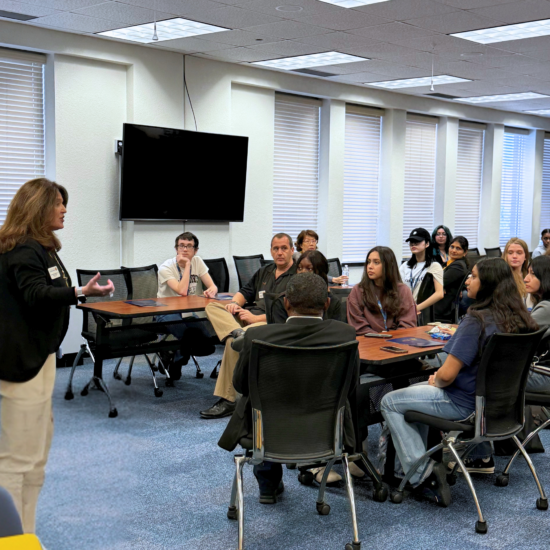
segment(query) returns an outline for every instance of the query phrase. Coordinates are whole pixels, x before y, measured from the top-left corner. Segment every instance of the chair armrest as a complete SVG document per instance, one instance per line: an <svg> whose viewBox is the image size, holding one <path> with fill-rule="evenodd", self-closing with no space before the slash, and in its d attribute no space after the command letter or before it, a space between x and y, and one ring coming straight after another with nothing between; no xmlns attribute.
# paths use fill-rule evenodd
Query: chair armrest
<svg viewBox="0 0 550 550"><path fill-rule="evenodd" d="M422 423L445 432L457 431L467 433L475 432L475 426L468 421L464 422L458 422L444 419L415 411L406 411L404 417L407 422L417 422Z"/></svg>

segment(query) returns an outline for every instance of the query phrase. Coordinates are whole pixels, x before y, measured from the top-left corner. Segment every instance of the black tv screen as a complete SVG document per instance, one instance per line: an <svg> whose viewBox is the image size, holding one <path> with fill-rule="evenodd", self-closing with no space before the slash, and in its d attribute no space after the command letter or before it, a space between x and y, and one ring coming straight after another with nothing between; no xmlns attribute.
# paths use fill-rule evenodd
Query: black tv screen
<svg viewBox="0 0 550 550"><path fill-rule="evenodd" d="M120 200L120 220L193 221L243 221L247 167L248 137L225 135L131 124L123 124L122 170Z"/></svg>

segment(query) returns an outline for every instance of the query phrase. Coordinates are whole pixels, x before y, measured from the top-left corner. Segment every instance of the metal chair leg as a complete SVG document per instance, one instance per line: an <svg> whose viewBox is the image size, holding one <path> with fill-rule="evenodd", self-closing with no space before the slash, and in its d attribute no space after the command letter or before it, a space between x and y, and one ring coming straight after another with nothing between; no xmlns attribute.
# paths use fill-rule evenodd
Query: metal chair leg
<svg viewBox="0 0 550 550"><path fill-rule="evenodd" d="M236 504L237 494L237 477L236 474L233 480L230 503L227 514L228 519L232 519L233 520L237 519L237 508Z"/></svg>
<svg viewBox="0 0 550 550"><path fill-rule="evenodd" d="M221 365L221 361L220 359L212 371L209 378L216 379L218 378L219 369Z"/></svg>
<svg viewBox="0 0 550 550"><path fill-rule="evenodd" d="M161 372L159 367L159 372L160 372L165 375L167 379L171 379L170 378L169 372L167 366L165 366L159 353L156 353L156 355L158 359L160 367L162 367L162 372Z"/></svg>
<svg viewBox="0 0 550 550"><path fill-rule="evenodd" d="M72 386L73 376L79 361L86 350L86 344L82 344L72 366L65 394L65 399L70 400L74 398L74 395Z"/></svg>
<svg viewBox="0 0 550 550"><path fill-rule="evenodd" d="M326 489L326 484L331 470L334 464L336 459L332 459L326 465L320 485L316 505L318 513L322 515L327 515L330 511L330 507L325 503L325 499L324 497Z"/></svg>
<svg viewBox="0 0 550 550"><path fill-rule="evenodd" d="M348 496L351 508L352 519L354 539L353 540L353 548L359 550L361 542L359 539L356 512L354 495L353 486L351 475L349 471L348 455L344 453L342 459L345 480Z"/></svg>
<svg viewBox="0 0 550 550"><path fill-rule="evenodd" d="M515 442L526 461L530 469L540 494L540 498L537 501L537 508L543 510L548 510L548 501L543 488L537 476L536 471L532 462L529 456L524 447L520 442L518 438L514 434L513 438Z"/></svg>
<svg viewBox="0 0 550 550"><path fill-rule="evenodd" d="M129 367L126 379L124 381L125 385L130 385L131 383L131 375L135 358L135 356L132 356L130 360Z"/></svg>
<svg viewBox="0 0 550 550"><path fill-rule="evenodd" d="M234 458L236 466L237 501L238 515L238 550L244 550L244 505L243 486L242 471L246 458L241 455L236 455Z"/></svg>
<svg viewBox="0 0 550 550"><path fill-rule="evenodd" d="M152 376L154 387L154 395L157 397L161 397L163 394L163 390L159 389L156 378L156 373L152 363L146 353L144 356L145 357L148 364L149 365Z"/></svg>
<svg viewBox="0 0 550 550"><path fill-rule="evenodd" d="M119 370L119 368L123 359L122 356L118 361L113 372L113 378L119 380L121 380L121 377L118 372Z"/></svg>
<svg viewBox="0 0 550 550"><path fill-rule="evenodd" d="M95 384L95 386L103 392L104 392L108 399L110 408L109 417L113 418L118 416L118 412L113 402L108 388L103 379L96 376L94 376L90 382L87 387L87 389L91 383Z"/></svg>
<svg viewBox="0 0 550 550"><path fill-rule="evenodd" d="M196 378L198 378L200 379L204 377L204 374L201 369L195 357L196 356L191 355L191 357L195 365L196 369Z"/></svg>
<svg viewBox="0 0 550 550"><path fill-rule="evenodd" d="M402 493L404 489L406 484L416 471L419 465L433 454L441 449L445 446L444 443L440 443L428 451L415 462L411 467L402 480L400 486L399 484L398 492Z"/></svg>

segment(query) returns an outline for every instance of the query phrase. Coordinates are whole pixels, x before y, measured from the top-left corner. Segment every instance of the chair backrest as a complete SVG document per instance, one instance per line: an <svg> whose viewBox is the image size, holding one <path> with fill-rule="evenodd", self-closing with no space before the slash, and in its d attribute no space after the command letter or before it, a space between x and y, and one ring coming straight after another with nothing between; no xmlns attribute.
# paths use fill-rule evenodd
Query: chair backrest
<svg viewBox="0 0 550 550"><path fill-rule="evenodd" d="M261 267L261 260L265 259L264 258L262 254L250 256L233 256L238 277L239 283L239 288L243 288L243 287Z"/></svg>
<svg viewBox="0 0 550 550"><path fill-rule="evenodd" d="M341 264L339 258L332 258L327 260L329 269L328 274L332 277L338 277L342 275L342 269Z"/></svg>
<svg viewBox="0 0 550 550"><path fill-rule="evenodd" d="M470 269L480 261L486 258L486 256L481 256L477 254L470 254L470 252L468 252L467 257L470 268Z"/></svg>
<svg viewBox="0 0 550 550"><path fill-rule="evenodd" d="M486 253L486 257L496 257L501 258L502 256L502 251L500 247L497 247L493 248L486 248L484 249Z"/></svg>
<svg viewBox="0 0 550 550"><path fill-rule="evenodd" d="M465 285L466 280L470 277L470 273L467 273L463 279L460 285L457 290L457 292L453 300L453 315L454 319L453 320L455 324L458 324L459 318L460 317L459 312L460 306L460 302Z"/></svg>
<svg viewBox="0 0 550 550"><path fill-rule="evenodd" d="M343 446L343 428L345 405L352 379L358 376L357 341L334 346L305 348L275 345L253 339L249 375L249 391L253 416L253 457L257 460L285 461L293 457L294 461L327 459L341 454Z"/></svg>
<svg viewBox="0 0 550 550"><path fill-rule="evenodd" d="M6 489L0 486L0 541L2 537L12 537L23 534L23 530L21 521L12 497Z"/></svg>
<svg viewBox="0 0 550 550"><path fill-rule="evenodd" d="M471 247L473 248L469 248L467 254L469 256L475 256L475 255L479 256L479 249L476 247Z"/></svg>
<svg viewBox="0 0 550 550"><path fill-rule="evenodd" d="M426 273L420 286L416 301L417 305L423 302L435 293L435 286L433 276L431 273ZM418 317L418 325L423 326L435 321L435 312L433 305L424 309Z"/></svg>
<svg viewBox="0 0 550 550"><path fill-rule="evenodd" d="M204 262L207 266L209 270L209 273L218 289L219 292L228 292L229 290L230 280L228 268L225 258L217 258L215 259L205 259Z"/></svg>
<svg viewBox="0 0 550 550"><path fill-rule="evenodd" d="M263 266L274 264L274 260L272 259L261 259L260 261L261 267L265 267Z"/></svg>
<svg viewBox="0 0 550 550"><path fill-rule="evenodd" d="M476 435L488 436L498 438L505 438L515 434L524 426L524 397L526 384L530 366L537 349L546 329L542 329L534 333L524 334L506 334L498 333L491 336L483 352L476 379Z"/></svg>
<svg viewBox="0 0 550 550"><path fill-rule="evenodd" d="M106 285L108 278L114 283L115 289L112 297L108 296L100 297L86 297L86 303L92 303L110 301L130 300L133 298L131 290L132 288L131 276L129 270L125 268L124 269L108 270L100 270L101 276L98 282L101 285ZM82 332L95 335L97 327L93 314L90 312L83 311L83 327ZM76 269L79 286L84 286L97 274L98 270L82 270ZM110 322L110 326L118 326L122 325L122 320L118 319L114 319Z"/></svg>
<svg viewBox="0 0 550 550"><path fill-rule="evenodd" d="M158 267L155 263L148 266L128 268L121 266L121 269L125 269L129 271L131 286L129 292L133 299L152 299L156 298L158 291ZM153 322L154 315L150 317L142 317L131 319L131 324L144 324Z"/></svg>

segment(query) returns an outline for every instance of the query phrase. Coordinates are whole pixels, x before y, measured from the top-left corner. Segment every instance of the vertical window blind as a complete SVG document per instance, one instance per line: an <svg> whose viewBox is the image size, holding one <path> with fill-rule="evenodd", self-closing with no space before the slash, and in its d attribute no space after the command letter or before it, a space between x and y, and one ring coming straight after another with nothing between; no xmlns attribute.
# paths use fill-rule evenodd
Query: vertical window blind
<svg viewBox="0 0 550 550"><path fill-rule="evenodd" d="M366 253L377 244L378 209L379 197L379 178L381 123L381 114L359 106L346 105L345 132L344 196L343 207L343 262L365 262Z"/></svg>
<svg viewBox="0 0 550 550"><path fill-rule="evenodd" d="M550 228L550 136L544 139L543 167L542 176L542 192L541 201L540 230Z"/></svg>
<svg viewBox="0 0 550 550"><path fill-rule="evenodd" d="M408 115L406 126L405 180L404 197L403 230L403 257L410 257L410 246L405 242L413 228L422 227L431 232L434 225L434 212L437 124L437 119Z"/></svg>
<svg viewBox="0 0 550 550"><path fill-rule="evenodd" d="M463 236L467 238L471 247L478 247L478 237L480 202L482 180L484 133L484 129L467 126L460 125L458 135L458 143L455 204L455 217L454 234Z"/></svg>
<svg viewBox="0 0 550 550"><path fill-rule="evenodd" d="M502 249L511 237L526 238L522 233L525 171L527 136L509 132L504 133L502 172L499 245Z"/></svg>
<svg viewBox="0 0 550 550"><path fill-rule="evenodd" d="M275 123L273 217L273 233L286 232L295 240L301 230L310 229L317 231L318 221L319 142L320 124L320 100L282 94L275 94Z"/></svg>
<svg viewBox="0 0 550 550"><path fill-rule="evenodd" d="M0 50L0 227L4 223L9 205L17 191L27 180L44 176L45 172L44 109L44 68L45 56Z"/></svg>

